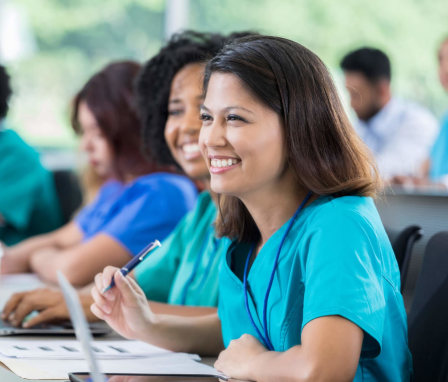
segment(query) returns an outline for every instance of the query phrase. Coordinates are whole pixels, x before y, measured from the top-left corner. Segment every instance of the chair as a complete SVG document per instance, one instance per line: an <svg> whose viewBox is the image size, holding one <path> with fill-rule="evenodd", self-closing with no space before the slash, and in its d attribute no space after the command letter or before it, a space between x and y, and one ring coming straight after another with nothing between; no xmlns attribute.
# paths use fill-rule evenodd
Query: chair
<svg viewBox="0 0 448 382"><path fill-rule="evenodd" d="M389 228L385 228L387 233L396 257L400 272L401 284L401 292L403 292L406 280L412 253L412 249L415 243L422 238L423 232L420 226L412 225L407 227L400 231L396 231Z"/></svg>
<svg viewBox="0 0 448 382"><path fill-rule="evenodd" d="M414 370L413 382L433 381L448 381L448 260L448 230L438 233L431 238L427 245L420 274L417 282L414 299L408 318L409 334L409 346L413 356Z"/></svg>
<svg viewBox="0 0 448 382"><path fill-rule="evenodd" d="M81 206L82 200L82 193L78 178L74 172L70 170L54 170L53 174L55 186L60 205L63 220L63 224L67 223L71 219L74 212Z"/></svg>

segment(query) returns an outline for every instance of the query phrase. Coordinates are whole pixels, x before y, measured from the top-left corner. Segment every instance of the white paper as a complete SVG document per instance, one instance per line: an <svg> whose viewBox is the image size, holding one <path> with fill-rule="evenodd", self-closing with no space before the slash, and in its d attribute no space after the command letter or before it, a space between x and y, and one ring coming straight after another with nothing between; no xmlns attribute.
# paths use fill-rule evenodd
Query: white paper
<svg viewBox="0 0 448 382"><path fill-rule="evenodd" d="M153 357L132 359L110 360L98 360L100 369L105 373L115 374L126 373L186 375L193 375L212 376L220 378L226 378L213 367L196 362L183 354L175 353L169 353L169 356L163 357ZM67 379L68 373L73 372L89 372L88 363L84 360L66 360L63 362L56 360L19 359L0 356L0 361L12 371L22 378L29 379Z"/></svg>
<svg viewBox="0 0 448 382"><path fill-rule="evenodd" d="M75 340L63 340L57 339L41 341L37 340L21 340L19 337L12 340L2 340L0 343L0 354L7 357L15 358L38 359L85 359L80 343ZM122 359L127 358L158 357L167 355L173 352L139 341L118 340L112 341L100 340L102 341L94 341L91 345L97 359ZM197 359L197 356L191 355Z"/></svg>

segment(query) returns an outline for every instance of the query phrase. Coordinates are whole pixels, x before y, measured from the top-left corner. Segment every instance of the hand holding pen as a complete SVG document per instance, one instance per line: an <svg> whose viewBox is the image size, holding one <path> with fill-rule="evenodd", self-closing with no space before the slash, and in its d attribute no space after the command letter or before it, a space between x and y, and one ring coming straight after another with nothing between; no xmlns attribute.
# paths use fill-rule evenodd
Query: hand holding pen
<svg viewBox="0 0 448 382"><path fill-rule="evenodd" d="M157 247L161 247L161 244L157 239L146 246L143 250L124 266L120 270L120 271L124 277L135 268L145 257ZM101 291L102 295L103 294L115 286L115 282L113 276L110 284Z"/></svg>

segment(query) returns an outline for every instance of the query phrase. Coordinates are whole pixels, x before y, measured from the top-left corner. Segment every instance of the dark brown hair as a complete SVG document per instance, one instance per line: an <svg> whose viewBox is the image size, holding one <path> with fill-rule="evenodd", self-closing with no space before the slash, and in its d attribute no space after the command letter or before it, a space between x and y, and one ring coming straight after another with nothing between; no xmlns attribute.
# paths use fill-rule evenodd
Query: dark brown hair
<svg viewBox="0 0 448 382"><path fill-rule="evenodd" d="M288 155L286 163L294 169L299 186L318 195L333 195L337 197L346 195L375 196L379 183L378 174L373 160L353 129L345 113L330 75L322 61L313 53L302 45L286 39L267 36L253 36L240 39L224 47L222 51L207 64L204 82L204 88L206 92L210 77L214 72L229 73L238 77L246 88L258 99L280 116L285 130L285 142ZM235 238L241 241L253 241L259 239L259 231L246 208L238 198L230 196L221 196L219 203L220 212L216 225L217 235Z"/></svg>
<svg viewBox="0 0 448 382"><path fill-rule="evenodd" d="M131 61L122 61L110 64L93 76L77 94L74 99L71 120L73 128L77 134L81 132L78 116L80 102L85 102L97 121L99 127L109 143L114 153L114 171L117 178L124 181L125 175L139 176L159 170L157 164L148 160L142 152L141 133L141 124L136 109L136 102L133 89L134 84L141 67L138 63Z"/></svg>

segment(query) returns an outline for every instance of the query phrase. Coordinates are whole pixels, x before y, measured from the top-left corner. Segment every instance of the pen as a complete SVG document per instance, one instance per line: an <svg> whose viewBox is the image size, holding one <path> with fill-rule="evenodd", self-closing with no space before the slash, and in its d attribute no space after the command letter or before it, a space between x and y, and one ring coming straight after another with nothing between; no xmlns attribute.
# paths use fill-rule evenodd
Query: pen
<svg viewBox="0 0 448 382"><path fill-rule="evenodd" d="M125 276L137 266L147 255L157 247L161 247L161 243L157 240L153 241L155 242L152 242L146 246L143 250L124 266L120 269L120 273L121 272L123 276ZM101 293L103 294L115 286L115 282L113 276L112 279L109 285L103 289Z"/></svg>

